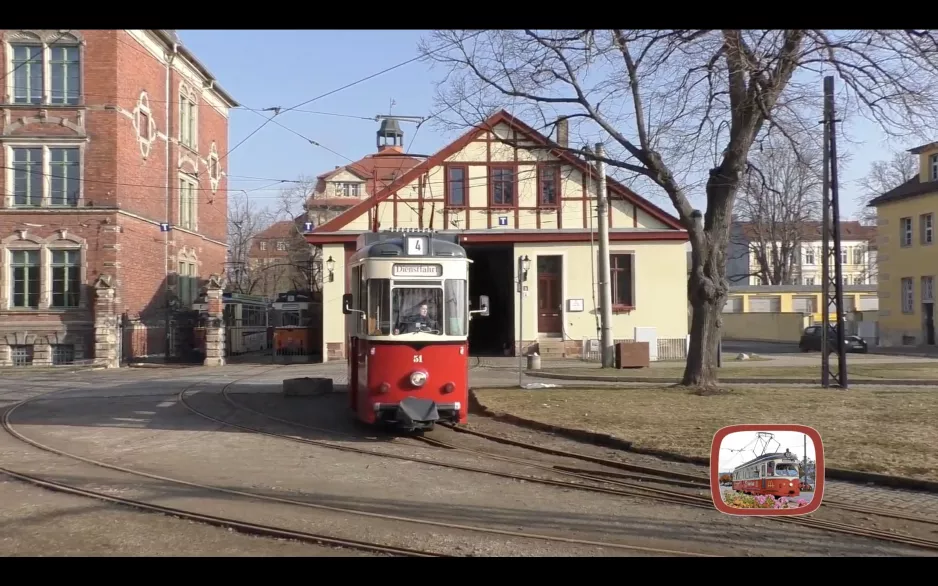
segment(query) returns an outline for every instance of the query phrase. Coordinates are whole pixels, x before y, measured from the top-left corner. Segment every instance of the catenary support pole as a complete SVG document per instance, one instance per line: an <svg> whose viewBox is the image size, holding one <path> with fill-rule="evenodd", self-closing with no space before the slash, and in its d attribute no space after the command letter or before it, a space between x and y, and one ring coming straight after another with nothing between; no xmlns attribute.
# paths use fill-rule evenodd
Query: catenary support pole
<svg viewBox="0 0 938 586"><path fill-rule="evenodd" d="M596 165L598 177L597 210L597 216L599 236L599 272L600 294L602 368L612 368L614 364L614 350L613 345L611 275L609 244L608 199L604 157L604 148L602 143L595 143L595 154L598 159Z"/></svg>

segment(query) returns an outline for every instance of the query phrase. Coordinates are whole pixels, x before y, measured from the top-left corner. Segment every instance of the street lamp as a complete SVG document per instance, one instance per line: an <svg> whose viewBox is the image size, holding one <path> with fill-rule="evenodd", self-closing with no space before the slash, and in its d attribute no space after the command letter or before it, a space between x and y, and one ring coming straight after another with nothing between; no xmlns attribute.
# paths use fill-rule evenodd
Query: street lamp
<svg viewBox="0 0 938 586"><path fill-rule="evenodd" d="M334 282L334 270L335 262L331 256L326 260L326 266L328 273L328 278L329 282Z"/></svg>
<svg viewBox="0 0 938 586"><path fill-rule="evenodd" d="M524 357L523 346L523 321L524 311L523 307L524 291L524 287L523 283L527 281L527 278L530 267L530 258L526 255L523 257L519 257L520 267L518 283L519 299L519 344L518 348L519 362L519 387L522 386L523 366Z"/></svg>

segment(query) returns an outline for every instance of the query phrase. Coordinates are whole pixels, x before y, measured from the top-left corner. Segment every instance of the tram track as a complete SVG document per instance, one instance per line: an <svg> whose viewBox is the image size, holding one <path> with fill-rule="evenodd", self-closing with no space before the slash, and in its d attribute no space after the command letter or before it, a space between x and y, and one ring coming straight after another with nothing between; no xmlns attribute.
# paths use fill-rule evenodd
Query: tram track
<svg viewBox="0 0 938 586"><path fill-rule="evenodd" d="M485 440L551 455L560 456L639 474L649 478L658 477L663 482L675 481L698 486L710 490L710 477L676 472L652 467L630 464L615 460L541 446L457 426L442 423L442 426L455 432L478 437ZM908 514L900 510L851 504L825 498L821 506L862 513L870 514L933 525L938 525L938 519ZM591 473L616 478L627 478L627 476L608 471L592 471ZM572 468L571 472L590 473L585 469Z"/></svg>
<svg viewBox="0 0 938 586"><path fill-rule="evenodd" d="M465 525L378 513L238 490L154 474L119 466L79 455L44 444L19 432L11 421L12 414L23 406L57 392L66 392L70 388L25 399L4 410L0 425L8 434L21 442L46 452L102 468L130 475L221 494L228 494L258 501L291 505L311 509L442 528L591 547L624 550L639 553L675 556L708 557L721 557L715 554L640 546L616 542L609 542ZM402 556L453 557L439 552L402 548L367 542L362 542L250 523L227 517L214 517L187 510L164 507L132 499L128 499L53 481L0 466L0 472L14 478L53 490L70 493L205 523L214 524L238 531L328 545L359 549ZM185 388L176 395L179 402L193 413L224 426L239 428L254 433L290 439L294 438L253 429L220 419L192 407L186 400L186 394L205 383L200 381ZM223 392L237 383L271 371L280 366L231 381L224 385ZM314 439L306 443L316 443Z"/></svg>
<svg viewBox="0 0 938 586"><path fill-rule="evenodd" d="M253 427L227 422L226 424L251 432L287 440L351 452L422 463L445 468L455 469L577 490L648 499L660 502L714 510L712 497L702 497L683 492L645 486L604 476L568 471L548 464L466 448L433 438L412 436L412 439L441 448L473 453L489 459L499 460L536 468L585 481L618 486L615 489L505 472L380 452L268 431ZM896 534L891 532L838 522L819 519L786 516L782 517L766 517L777 521L850 535L866 537L938 551L938 541ZM446 425L444 427L484 438L534 450L593 462L599 464L610 464L614 467L628 466L634 469L657 470L581 454L537 446L471 430ZM350 436L337 430L312 426L267 414L244 405L232 399L226 387L221 394L233 407L276 421L299 428ZM921 519L890 512L887 516L917 521ZM855 507L843 508L857 512L872 512L868 511L855 511ZM663 471L671 475L680 474L667 471ZM700 487L709 489L709 484Z"/></svg>
<svg viewBox="0 0 938 586"><path fill-rule="evenodd" d="M0 474L48 490L82 497L153 513L161 514L256 536L291 540L306 543L351 549L401 557L450 557L443 554L415 549L397 547L363 541L346 539L287 529L269 525L252 523L228 517L209 515L183 509L152 504L144 501L116 496L10 469L0 465ZM155 476L99 462L47 446L25 436L14 429L9 418L15 410L33 401L47 398L51 395L78 390L70 387L47 392L22 400L3 410L0 426L11 436L22 442L47 452L71 459L129 474L159 479ZM272 368L231 382L228 385L272 371ZM149 377L141 380L166 380L165 377ZM191 389L203 383L199 382L186 388ZM182 376L173 378L183 378L191 374L187 373ZM196 483L189 486L200 487Z"/></svg>

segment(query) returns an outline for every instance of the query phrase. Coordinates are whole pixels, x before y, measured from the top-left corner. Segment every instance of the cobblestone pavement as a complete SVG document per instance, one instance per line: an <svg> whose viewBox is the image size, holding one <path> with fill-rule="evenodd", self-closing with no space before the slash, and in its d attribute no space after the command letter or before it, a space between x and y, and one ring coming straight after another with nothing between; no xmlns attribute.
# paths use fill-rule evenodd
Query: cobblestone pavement
<svg viewBox="0 0 938 586"><path fill-rule="evenodd" d="M230 380L251 373L250 386L262 392L279 393L281 381L285 378L308 376L329 377L337 384L345 384L347 380L346 364L342 362L321 364L307 364L276 367L266 364L229 366L222 369L205 367L175 368L124 368L114 371L83 371L68 373L44 373L39 377L20 376L4 377L0 382L0 406L23 399L29 394L64 388L96 390L103 386L132 385L139 388L146 380L171 378L199 380L209 374ZM824 497L833 500L855 503L868 506L895 509L916 513L920 512L923 516L938 517L938 494L835 481L828 481ZM510 359L481 359L470 369L470 384L492 386L517 385L517 371L507 368ZM668 463L666 467L673 469L677 466L692 474L707 475L707 468L688 464ZM576 444L575 450L590 453L599 449L595 446ZM526 377L525 382L540 382ZM492 369L488 364L502 365ZM146 390L134 390L135 395ZM552 381L560 384L564 381Z"/></svg>

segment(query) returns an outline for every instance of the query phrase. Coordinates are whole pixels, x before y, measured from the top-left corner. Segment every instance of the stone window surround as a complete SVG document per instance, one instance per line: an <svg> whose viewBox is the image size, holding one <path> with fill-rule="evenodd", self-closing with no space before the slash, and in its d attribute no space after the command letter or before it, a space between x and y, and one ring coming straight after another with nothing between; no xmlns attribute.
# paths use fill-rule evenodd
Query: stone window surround
<svg viewBox="0 0 938 586"><path fill-rule="evenodd" d="M23 139L16 142L4 142L4 160L9 162L5 167L5 173L3 207L13 209L15 200L14 190L15 186L13 158L13 148L43 148L43 176L48 179L51 174L51 156L49 152L51 148L77 148L79 152L79 192L76 206L54 206L50 205L51 180L43 180L43 193L40 208L68 208L83 207L85 199L85 150L87 142L85 139L69 140L63 140L59 139L51 141L46 139L31 141ZM16 206L16 209L29 209L34 206Z"/></svg>
<svg viewBox="0 0 938 586"><path fill-rule="evenodd" d="M5 58L4 63L5 78L11 80L6 86L6 95L2 96L4 106L31 107L36 107L36 104L13 104L14 79L13 68L13 56L12 45L43 45L43 97L41 105L51 107L59 107L72 108L84 105L85 71L85 56L86 42L78 30L33 30L6 30L3 36ZM51 46L52 42L57 46L77 46L79 50L79 98L77 104L51 104Z"/></svg>
<svg viewBox="0 0 938 586"><path fill-rule="evenodd" d="M198 154L199 136L199 108L200 106L199 93L185 81L180 81L177 94L179 98L177 108L178 112L179 128L177 139L179 145L197 154ZM186 99L196 106L189 113L192 117L190 124L190 128L192 133L189 144L184 143L182 139L182 135L185 119L182 104L182 99Z"/></svg>
<svg viewBox="0 0 938 586"><path fill-rule="evenodd" d="M23 230L0 241L0 310L15 312L34 312L38 309L12 307L12 251L29 250L38 250L40 254L40 294L38 311L65 311L86 310L89 306L87 279L87 241L82 238L69 233L66 229L60 229L47 238L36 237ZM51 307L52 295L52 250L80 250L80 277L81 287L78 307L60 308Z"/></svg>
<svg viewBox="0 0 938 586"><path fill-rule="evenodd" d="M93 336L93 331L86 333L82 331L77 332L58 330L47 334L21 333L23 332L0 334L0 366L12 366L12 346L17 345L33 346L34 353L32 366L47 366L52 365L52 345L56 344L72 345L74 349L74 358L76 362L85 360L85 344L88 335Z"/></svg>
<svg viewBox="0 0 938 586"><path fill-rule="evenodd" d="M222 174L221 164L219 154L218 154L216 142L213 140L211 144L209 156L206 161L211 188L213 193L217 192ZM213 173L213 164L215 173Z"/></svg>
<svg viewBox="0 0 938 586"><path fill-rule="evenodd" d="M132 113L132 121L137 137L141 153L144 159L148 158L153 144L156 140L158 135L158 128L149 102L149 97L146 91L141 91L136 105ZM149 122L148 127L145 129L141 126L144 115Z"/></svg>

